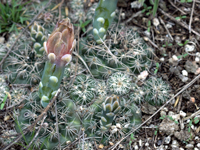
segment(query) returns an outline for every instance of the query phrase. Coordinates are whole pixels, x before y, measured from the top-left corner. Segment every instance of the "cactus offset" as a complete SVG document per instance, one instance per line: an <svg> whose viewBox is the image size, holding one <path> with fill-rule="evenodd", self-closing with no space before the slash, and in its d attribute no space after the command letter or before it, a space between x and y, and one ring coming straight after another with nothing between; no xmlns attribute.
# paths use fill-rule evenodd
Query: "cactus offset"
<svg viewBox="0 0 200 150"><path fill-rule="evenodd" d="M36 23L35 22L31 29L31 37L32 37L31 39L33 40L34 44L33 46L38 57L44 56L43 55L43 54L45 50L43 46L43 44L46 40L47 39L45 35L44 34L44 28L39 25Z"/></svg>
<svg viewBox="0 0 200 150"><path fill-rule="evenodd" d="M112 23L113 20L115 16L115 12L117 5L118 0L100 0L97 7L95 11L95 14L93 22L93 33L95 41L99 44L102 43L103 39L104 41L106 37L106 32L109 27Z"/></svg>

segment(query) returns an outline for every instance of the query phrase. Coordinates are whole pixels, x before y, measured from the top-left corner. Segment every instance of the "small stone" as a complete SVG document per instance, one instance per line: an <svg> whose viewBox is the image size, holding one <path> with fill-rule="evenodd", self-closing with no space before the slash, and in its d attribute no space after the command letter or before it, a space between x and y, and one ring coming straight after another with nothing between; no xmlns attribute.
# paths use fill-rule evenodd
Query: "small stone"
<svg viewBox="0 0 200 150"><path fill-rule="evenodd" d="M199 140L199 137L197 136L195 136L194 140ZM200 142L199 145L200 147Z"/></svg>
<svg viewBox="0 0 200 150"><path fill-rule="evenodd" d="M172 58L173 61L178 61L178 57L175 55L173 55Z"/></svg>
<svg viewBox="0 0 200 150"><path fill-rule="evenodd" d="M195 136L193 132L192 131L188 132L187 128L186 130L182 130L179 132L175 132L174 135L177 139L181 141L192 140L194 137Z"/></svg>
<svg viewBox="0 0 200 150"><path fill-rule="evenodd" d="M148 141L146 144L145 142L145 146L148 147L149 145Z"/></svg>
<svg viewBox="0 0 200 150"><path fill-rule="evenodd" d="M3 44L5 40L5 38L4 37L0 37L0 44Z"/></svg>
<svg viewBox="0 0 200 150"><path fill-rule="evenodd" d="M100 149L103 149L104 147L103 143L102 145L101 143L99 146Z"/></svg>
<svg viewBox="0 0 200 150"><path fill-rule="evenodd" d="M154 18L153 21L153 25L157 27L160 23L158 19L159 18Z"/></svg>
<svg viewBox="0 0 200 150"><path fill-rule="evenodd" d="M189 60L187 60L185 66L184 66L188 73L194 73L195 74L198 67L199 66L195 63L197 62L193 62Z"/></svg>
<svg viewBox="0 0 200 150"><path fill-rule="evenodd" d="M162 62L164 62L165 58L163 57L161 57L160 60Z"/></svg>
<svg viewBox="0 0 200 150"><path fill-rule="evenodd" d="M200 60L200 58L199 57L195 57L195 62L199 62Z"/></svg>
<svg viewBox="0 0 200 150"><path fill-rule="evenodd" d="M200 57L200 52L197 52L196 55L198 57Z"/></svg>
<svg viewBox="0 0 200 150"><path fill-rule="evenodd" d="M179 142L178 144L177 140L173 140L171 146L173 148L178 148L179 146Z"/></svg>
<svg viewBox="0 0 200 150"><path fill-rule="evenodd" d="M135 145L134 148L136 150L140 149L139 148L138 145Z"/></svg>
<svg viewBox="0 0 200 150"><path fill-rule="evenodd" d="M199 144L198 142L197 147L200 148L200 143Z"/></svg>
<svg viewBox="0 0 200 150"><path fill-rule="evenodd" d="M148 37L150 37L151 34L150 33L147 29L145 32L144 30L144 34Z"/></svg>
<svg viewBox="0 0 200 150"><path fill-rule="evenodd" d="M165 139L165 143L168 144L171 142L171 136L167 136Z"/></svg>
<svg viewBox="0 0 200 150"><path fill-rule="evenodd" d="M188 72L186 70L182 70L182 75L184 76L188 76Z"/></svg>
<svg viewBox="0 0 200 150"><path fill-rule="evenodd" d="M161 109L160 114L161 118L162 116L166 116L166 112L162 110Z"/></svg>
<svg viewBox="0 0 200 150"><path fill-rule="evenodd" d="M119 144L120 149L121 148L123 148L125 147L121 144Z"/></svg>
<svg viewBox="0 0 200 150"><path fill-rule="evenodd" d="M166 133L167 135L171 135L180 128L179 127L174 121L173 121L167 118L165 118L161 123L159 126L159 132L162 133Z"/></svg>
<svg viewBox="0 0 200 150"><path fill-rule="evenodd" d="M179 76L179 77L182 81L183 82L187 82L189 78L185 76Z"/></svg>
<svg viewBox="0 0 200 150"><path fill-rule="evenodd" d="M199 149L195 147L194 150L199 150Z"/></svg>
<svg viewBox="0 0 200 150"><path fill-rule="evenodd" d="M140 148L142 145L142 140L140 138L139 143L138 141Z"/></svg>
<svg viewBox="0 0 200 150"><path fill-rule="evenodd" d="M162 110L166 112L168 112L168 108L166 107L165 106Z"/></svg>
<svg viewBox="0 0 200 150"><path fill-rule="evenodd" d="M6 116L4 116L4 121L8 121L10 118L10 116L8 115Z"/></svg>
<svg viewBox="0 0 200 150"><path fill-rule="evenodd" d="M114 144L113 142L109 142L109 143L112 147Z"/></svg>
<svg viewBox="0 0 200 150"><path fill-rule="evenodd" d="M182 118L186 117L186 113L181 110L179 113L181 117L184 117Z"/></svg>
<svg viewBox="0 0 200 150"><path fill-rule="evenodd" d="M188 144L184 147L190 149L194 147L194 145L192 144Z"/></svg>
<svg viewBox="0 0 200 150"><path fill-rule="evenodd" d="M180 147L180 149L178 150L184 150L184 148Z"/></svg>
<svg viewBox="0 0 200 150"><path fill-rule="evenodd" d="M174 114L174 112L170 111L168 113L169 116L173 116Z"/></svg>
<svg viewBox="0 0 200 150"><path fill-rule="evenodd" d="M191 52L193 52L195 50L195 46L193 45L186 44L185 47L185 51L186 53Z"/></svg>
<svg viewBox="0 0 200 150"><path fill-rule="evenodd" d="M142 3L138 1L135 1L131 3L131 8L141 8L142 7Z"/></svg>

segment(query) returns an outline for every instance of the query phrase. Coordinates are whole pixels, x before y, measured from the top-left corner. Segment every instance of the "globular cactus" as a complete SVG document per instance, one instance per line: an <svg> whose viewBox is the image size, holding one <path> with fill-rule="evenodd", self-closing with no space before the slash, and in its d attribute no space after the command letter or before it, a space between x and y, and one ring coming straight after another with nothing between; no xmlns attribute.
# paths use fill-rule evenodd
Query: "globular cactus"
<svg viewBox="0 0 200 150"><path fill-rule="evenodd" d="M102 43L103 39L104 41L106 37L106 34L107 30L112 23L113 20L115 16L115 12L117 5L118 0L100 0L97 7L95 11L95 15L93 21L93 32L94 38L97 43L98 44Z"/></svg>
<svg viewBox="0 0 200 150"><path fill-rule="evenodd" d="M96 139L101 143L104 144L108 144L108 141L113 141L113 142L118 139L117 138L121 137L126 133L127 133L132 129L137 127L141 122L141 114L140 110L133 102L129 100L127 102L126 98L119 99L119 96L115 95L111 95L113 96L108 96L103 100L98 100L93 103L90 107L84 107L83 110L84 110L83 123L85 131L88 137L100 137Z"/></svg>
<svg viewBox="0 0 200 150"><path fill-rule="evenodd" d="M38 122L36 126L33 128L35 129L24 136L25 141L28 145L30 142L36 134L39 128L41 127L40 132L39 130L38 134L31 147L34 149L46 149L51 150L56 149L58 148L59 140L61 147L65 147L68 143L73 141L77 137L80 130L81 124L78 114L79 113L74 113L79 111L79 110L71 100L69 100L65 94L61 93L62 94L58 97L59 101L57 103L57 111L56 113L55 110L55 104L47 113L47 115L45 119ZM37 94L37 93L34 92L25 100L26 104L22 109L18 110L18 112L15 112L16 124L15 123L16 131L20 134L22 130L31 125L41 113L42 108L40 104L40 99ZM56 114L57 112L58 121L58 131L57 133L56 126Z"/></svg>
<svg viewBox="0 0 200 150"><path fill-rule="evenodd" d="M59 22L58 23L55 29L48 39L48 41L44 43L45 50L47 53L48 57L48 61L46 62L43 74L42 79L39 85L39 95L41 99L41 103L43 107L46 107L51 99L52 99L59 87L62 79L63 77L65 66L71 61L72 57L72 55L71 55L76 43L76 40L74 40L74 31L73 26L70 22L69 18L66 18L66 19Z"/></svg>
<svg viewBox="0 0 200 150"><path fill-rule="evenodd" d="M133 83L132 88L132 90L128 96L133 102L137 104L142 104L140 103L144 102L144 96L146 91L144 91L142 87L139 86L135 83Z"/></svg>
<svg viewBox="0 0 200 150"><path fill-rule="evenodd" d="M71 8L73 13L70 13L70 19L74 22L82 20L82 22L85 18L84 4L82 0L72 0L70 3L70 8Z"/></svg>
<svg viewBox="0 0 200 150"><path fill-rule="evenodd" d="M107 82L108 86L108 88L112 93L121 95L126 94L130 91L131 87L131 80L132 80L129 75L119 72L117 72L113 74L108 78Z"/></svg>
<svg viewBox="0 0 200 150"><path fill-rule="evenodd" d="M102 79L102 78L106 78L115 72L123 72L127 74L132 74L130 75L138 74L142 71L147 70L151 67L151 65L153 54L153 49L149 47L139 35L136 30L138 29L136 28L123 26L119 26L118 29L116 24L113 24L108 30L108 38L102 43L98 45L95 45L95 42L88 39L88 41L82 41L79 51L81 56L86 62L90 70L94 77ZM89 39L90 35L88 35Z"/></svg>
<svg viewBox="0 0 200 150"><path fill-rule="evenodd" d="M10 83L15 84L28 84L33 85L38 84L40 79L41 73L43 69L44 65L44 61L42 58L38 58L35 53L36 52L32 51L31 43L31 39L26 35L22 35L22 36L14 46L14 48L6 59L3 66L4 72L6 73L7 79ZM16 38L12 38L17 36L11 36L8 43L12 43L7 45L9 46L12 45Z"/></svg>
<svg viewBox="0 0 200 150"><path fill-rule="evenodd" d="M70 88L69 91L70 91L70 95L71 99L72 99L77 103L85 104L92 101L93 98L94 100L96 93L96 82L95 80L90 77L92 76L86 75L78 75L75 80L73 84Z"/></svg>
<svg viewBox="0 0 200 150"><path fill-rule="evenodd" d="M143 87L143 91L145 91L144 99L150 104L153 105L161 105L167 101L169 99L170 95L170 88L169 84L165 83L161 78L152 77L150 78L145 82Z"/></svg>
<svg viewBox="0 0 200 150"><path fill-rule="evenodd" d="M102 106L103 108L101 116L100 124L101 126L101 130L106 131L111 127L112 123L115 118L117 113L119 112L121 108L119 102L119 97L115 95L114 96L108 97L106 99L104 103L102 105L104 106Z"/></svg>
<svg viewBox="0 0 200 150"><path fill-rule="evenodd" d="M43 54L45 50L43 46L43 43L47 40L47 36L46 38L44 31L45 32L44 28L36 23L34 23L34 24L31 28L31 38L34 43L33 47L37 56L39 57L43 56Z"/></svg>

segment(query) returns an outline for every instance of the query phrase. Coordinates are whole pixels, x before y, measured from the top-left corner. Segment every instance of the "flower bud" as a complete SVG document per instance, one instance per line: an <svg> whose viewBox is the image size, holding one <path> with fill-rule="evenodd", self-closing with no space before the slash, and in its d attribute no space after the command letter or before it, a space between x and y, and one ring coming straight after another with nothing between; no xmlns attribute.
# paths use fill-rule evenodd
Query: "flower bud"
<svg viewBox="0 0 200 150"><path fill-rule="evenodd" d="M76 43L76 40L74 40L74 30L73 26L70 22L69 18L67 18L63 20L59 22L58 22L54 30L50 36L47 41L47 43L44 43L45 50L49 56L50 53L54 53L55 55L55 60L52 62L53 59L50 59L53 57L49 57L49 58L51 62L54 63L59 66L64 66L70 62L72 57L71 55Z"/></svg>

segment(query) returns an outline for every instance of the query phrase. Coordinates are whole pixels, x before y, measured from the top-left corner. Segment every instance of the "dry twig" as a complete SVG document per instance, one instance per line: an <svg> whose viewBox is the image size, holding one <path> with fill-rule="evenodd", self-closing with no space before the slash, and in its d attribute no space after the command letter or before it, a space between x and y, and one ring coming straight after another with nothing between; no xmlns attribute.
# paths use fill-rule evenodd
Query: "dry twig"
<svg viewBox="0 0 200 150"><path fill-rule="evenodd" d="M195 0L193 0L192 11L191 12L189 26L189 33L191 33L191 25L193 17L194 9L195 4Z"/></svg>

